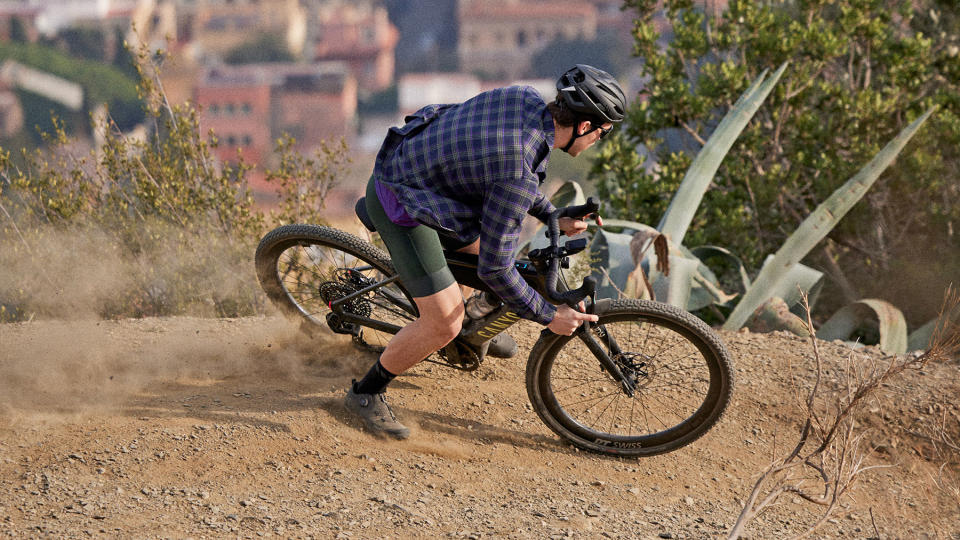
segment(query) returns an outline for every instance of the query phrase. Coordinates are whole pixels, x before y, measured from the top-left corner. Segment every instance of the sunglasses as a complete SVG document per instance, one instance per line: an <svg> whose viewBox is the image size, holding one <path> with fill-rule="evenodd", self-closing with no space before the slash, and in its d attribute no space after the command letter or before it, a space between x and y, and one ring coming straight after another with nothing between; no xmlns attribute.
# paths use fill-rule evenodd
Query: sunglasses
<svg viewBox="0 0 960 540"><path fill-rule="evenodd" d="M609 128L605 128L601 125L599 125L581 135L580 137L585 136L594 131L599 130L598 140L602 139L613 130L613 125Z"/></svg>

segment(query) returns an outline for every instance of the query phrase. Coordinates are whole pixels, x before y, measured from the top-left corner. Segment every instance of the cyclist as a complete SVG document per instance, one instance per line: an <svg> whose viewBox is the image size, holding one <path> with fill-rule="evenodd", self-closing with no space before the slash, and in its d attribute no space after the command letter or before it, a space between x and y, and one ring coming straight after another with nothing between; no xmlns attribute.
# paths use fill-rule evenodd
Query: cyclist
<svg viewBox="0 0 960 540"><path fill-rule="evenodd" d="M597 321L597 316L582 313L565 305L553 306L527 284L514 267L514 254L524 215L530 214L544 221L555 208L538 189L544 178L550 149L557 148L575 157L603 137L624 117L625 95L614 76L582 63L567 71L557 81L557 98L549 104L531 87L517 86L486 91L461 104L426 106L405 119L405 125L390 129L377 155L365 198L366 208L391 255L401 279L418 306L420 317L395 334L377 361L359 382L354 380L346 396L347 409L359 415L372 432L403 439L409 436L409 429L398 422L383 396L386 387L395 377L452 341L460 332L464 315L463 296L444 260L443 247L479 255L478 274L516 314L545 325L556 334L571 335L584 320ZM569 237L586 230L584 219L561 218L559 226ZM492 344L489 353L512 357L517 348L507 334L501 333L510 342Z"/></svg>

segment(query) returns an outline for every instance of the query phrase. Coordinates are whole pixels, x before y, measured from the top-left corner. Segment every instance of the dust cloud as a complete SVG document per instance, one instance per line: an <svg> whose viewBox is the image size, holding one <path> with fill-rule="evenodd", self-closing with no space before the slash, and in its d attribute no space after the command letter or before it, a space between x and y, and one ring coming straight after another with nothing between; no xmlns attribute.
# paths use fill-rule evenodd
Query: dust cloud
<svg viewBox="0 0 960 540"><path fill-rule="evenodd" d="M209 317L231 316L265 311L254 272L253 259L255 243L239 243L218 231L186 230L162 222L119 231L107 231L93 226L56 229L49 227L32 232L24 238L0 235L0 305L6 308L8 321L12 312L18 312L20 320L31 318L65 320L182 314Z"/></svg>

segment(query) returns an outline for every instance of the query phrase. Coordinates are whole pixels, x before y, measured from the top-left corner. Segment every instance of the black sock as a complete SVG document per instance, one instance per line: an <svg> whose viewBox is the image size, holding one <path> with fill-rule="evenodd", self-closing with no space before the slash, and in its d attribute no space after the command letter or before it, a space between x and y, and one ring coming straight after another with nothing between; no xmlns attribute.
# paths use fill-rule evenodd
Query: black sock
<svg viewBox="0 0 960 540"><path fill-rule="evenodd" d="M354 392L358 394L376 394L383 393L386 387L396 376L384 368L379 360L374 364L363 378L358 382L354 382L353 387Z"/></svg>

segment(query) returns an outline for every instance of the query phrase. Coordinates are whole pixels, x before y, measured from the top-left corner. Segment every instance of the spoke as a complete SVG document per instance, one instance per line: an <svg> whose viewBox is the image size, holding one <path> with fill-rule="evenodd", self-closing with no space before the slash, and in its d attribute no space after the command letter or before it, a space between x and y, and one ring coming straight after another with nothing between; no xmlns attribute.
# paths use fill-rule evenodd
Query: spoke
<svg viewBox="0 0 960 540"><path fill-rule="evenodd" d="M698 382L703 383L709 385L709 381L707 379L699 378L689 382L683 381L662 383L651 385L646 387L647 390L653 389L674 388L694 388L689 384Z"/></svg>
<svg viewBox="0 0 960 540"><path fill-rule="evenodd" d="M612 392L604 393L599 396L593 396L586 398L582 400L576 401L568 404L570 405L576 405L584 403L591 401L598 402L612 395L615 396L621 391L619 389Z"/></svg>
<svg viewBox="0 0 960 540"><path fill-rule="evenodd" d="M675 369L667 369L669 370L658 369L657 372L660 375L674 373L678 373L687 371L692 370L698 370L707 367L704 365L693 365L695 366L683 367Z"/></svg>
<svg viewBox="0 0 960 540"><path fill-rule="evenodd" d="M629 429L628 436L633 434L634 425L634 419L633 421L636 405L638 401L637 399L633 399L631 402L629 421L628 425Z"/></svg>
<svg viewBox="0 0 960 540"><path fill-rule="evenodd" d="M617 413L618 405L620 401L619 399L614 399L614 408L611 415L610 426L608 429L608 433L613 433L613 429L615 422L617 419Z"/></svg>
<svg viewBox="0 0 960 540"><path fill-rule="evenodd" d="M643 406L645 411L649 411L649 412L654 418L657 421L665 428L670 427L646 404L645 395L640 393L641 406Z"/></svg>
<svg viewBox="0 0 960 540"><path fill-rule="evenodd" d="M618 396L615 394L609 394L603 397L611 397L610 402L601 410L597 414L595 420L588 426L592 428L600 422L601 418L606 410L618 400ZM598 404L604 400L597 401Z"/></svg>
<svg viewBox="0 0 960 540"><path fill-rule="evenodd" d="M667 412L671 412L681 421L676 424L680 423L690 415L685 413L689 410L690 414L698 408L694 407L691 411L687 407L679 408L677 402L669 399L658 399L656 402L661 410L666 409ZM664 423L664 427L675 427L673 426L668 426Z"/></svg>
<svg viewBox="0 0 960 540"><path fill-rule="evenodd" d="M384 303L373 298L367 300L372 304L383 309L384 310L406 320L414 320L412 316L407 312L403 310L388 302Z"/></svg>
<svg viewBox="0 0 960 540"><path fill-rule="evenodd" d="M558 389L554 389L554 394L557 394L573 390L589 384L599 382L603 382L608 379L600 378L598 379L592 379L583 381L579 384L571 386ZM563 378L553 378L556 380L568 380ZM571 380L580 380L578 379L568 379Z"/></svg>

